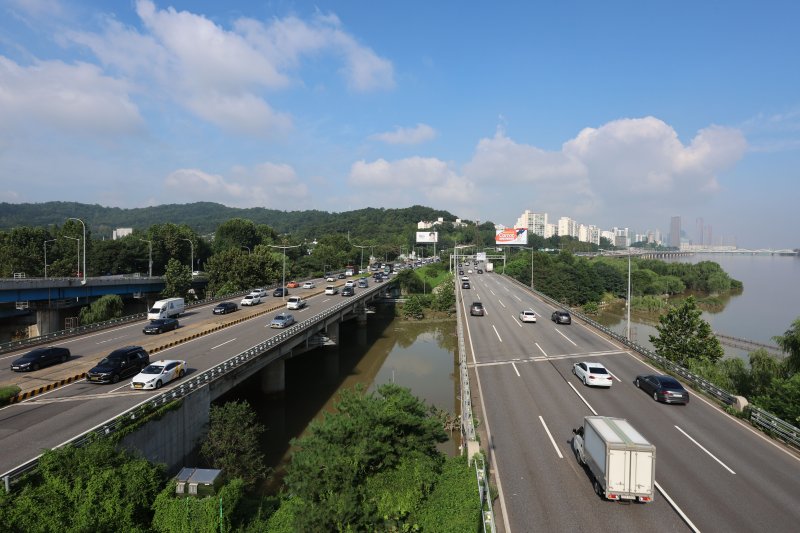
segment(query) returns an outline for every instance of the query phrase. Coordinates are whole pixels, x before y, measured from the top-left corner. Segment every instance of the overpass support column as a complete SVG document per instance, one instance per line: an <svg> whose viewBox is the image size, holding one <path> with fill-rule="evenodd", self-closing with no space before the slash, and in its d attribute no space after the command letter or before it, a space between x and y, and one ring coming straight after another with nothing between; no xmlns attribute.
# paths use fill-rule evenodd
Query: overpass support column
<svg viewBox="0 0 800 533"><path fill-rule="evenodd" d="M362 307L357 310L356 319L356 323L362 328L366 326L367 322L367 314L366 307Z"/></svg>
<svg viewBox="0 0 800 533"><path fill-rule="evenodd" d="M327 337L336 344L338 350L340 343L340 322L339 321L327 325L325 333Z"/></svg>
<svg viewBox="0 0 800 533"><path fill-rule="evenodd" d="M275 397L283 397L285 390L285 360L279 359L270 364L261 371L261 390L268 395Z"/></svg>
<svg viewBox="0 0 800 533"><path fill-rule="evenodd" d="M36 325L32 327L38 330L38 335L43 335L57 331L62 329L60 324L61 314L59 309L47 307L36 308Z"/></svg>

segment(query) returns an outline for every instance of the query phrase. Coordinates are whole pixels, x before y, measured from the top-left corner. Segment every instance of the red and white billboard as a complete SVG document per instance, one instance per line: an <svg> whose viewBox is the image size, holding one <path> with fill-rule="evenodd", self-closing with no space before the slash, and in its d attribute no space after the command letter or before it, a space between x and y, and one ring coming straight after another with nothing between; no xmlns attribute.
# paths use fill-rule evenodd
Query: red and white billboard
<svg viewBox="0 0 800 533"><path fill-rule="evenodd" d="M416 232L416 243L438 243L438 232Z"/></svg>
<svg viewBox="0 0 800 533"><path fill-rule="evenodd" d="M528 228L507 228L502 230L496 230L496 234L495 241L496 245L527 245L528 241Z"/></svg>

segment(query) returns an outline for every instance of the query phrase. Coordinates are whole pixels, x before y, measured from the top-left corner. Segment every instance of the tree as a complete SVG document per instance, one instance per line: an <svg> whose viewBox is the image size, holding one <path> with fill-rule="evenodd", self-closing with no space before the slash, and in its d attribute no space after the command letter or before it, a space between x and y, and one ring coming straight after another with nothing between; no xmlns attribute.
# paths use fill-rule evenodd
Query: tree
<svg viewBox="0 0 800 533"><path fill-rule="evenodd" d="M36 476L17 493L7 496L0 512L0 523L16 526L6 531L46 532L53 531L149 531L152 514L150 506L166 480L163 469L125 451L117 451L113 443L104 438L80 448L71 446L45 451L40 460Z"/></svg>
<svg viewBox="0 0 800 533"><path fill-rule="evenodd" d="M81 325L91 324L101 322L122 316L123 308L123 301L119 295L109 294L101 297L87 307L83 307L80 311L80 321Z"/></svg>
<svg viewBox="0 0 800 533"><path fill-rule="evenodd" d="M685 366L689 360L704 360L714 363L724 357L724 352L717 338L713 335L710 325L705 321L701 319L701 312L697 307L694 298L690 296L681 305L673 307L665 314L659 318L659 324L656 328L659 336L650 335L650 340L654 347L657 354L674 362Z"/></svg>
<svg viewBox="0 0 800 533"><path fill-rule="evenodd" d="M788 356L785 360L785 367L790 374L794 374L800 371L800 318L796 318L790 328L781 336L772 337L774 340Z"/></svg>
<svg viewBox="0 0 800 533"><path fill-rule="evenodd" d="M403 305L403 315L407 318L420 319L424 318L423 306L420 297L417 295L413 295L407 299Z"/></svg>
<svg viewBox="0 0 800 533"><path fill-rule="evenodd" d="M176 259L172 258L168 262L166 271L164 277L165 288L161 293L163 297L186 297L191 286L191 273L186 266L181 263Z"/></svg>
<svg viewBox="0 0 800 533"><path fill-rule="evenodd" d="M257 422L256 415L247 402L232 401L219 406L211 405L208 435L202 444L200 454L214 467L222 470L227 479L240 478L250 487L258 481L266 478L269 471L264 462L264 457L260 449L260 440L265 430L264 426Z"/></svg>

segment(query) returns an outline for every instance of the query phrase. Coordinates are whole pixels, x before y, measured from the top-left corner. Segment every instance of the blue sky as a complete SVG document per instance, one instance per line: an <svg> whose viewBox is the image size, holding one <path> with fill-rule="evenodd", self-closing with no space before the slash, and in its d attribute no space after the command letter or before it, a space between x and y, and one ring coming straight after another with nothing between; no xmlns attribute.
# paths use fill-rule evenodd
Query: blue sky
<svg viewBox="0 0 800 533"><path fill-rule="evenodd" d="M800 168L800 4L793 2L511 2L494 5L465 2L278 2L0 0L0 201L17 203L63 200L127 207L212 200L229 206L342 211L367 207L404 207L419 204L448 210L461 217L512 225L525 208L598 226L668 231L669 217L679 214L691 239L699 216L712 226L713 239L746 246L798 247Z"/></svg>

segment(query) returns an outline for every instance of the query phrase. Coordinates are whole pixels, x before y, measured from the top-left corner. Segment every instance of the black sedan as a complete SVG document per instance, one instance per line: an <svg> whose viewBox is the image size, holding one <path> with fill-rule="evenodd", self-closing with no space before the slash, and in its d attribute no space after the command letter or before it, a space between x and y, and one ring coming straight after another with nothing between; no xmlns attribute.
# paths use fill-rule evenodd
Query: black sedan
<svg viewBox="0 0 800 533"><path fill-rule="evenodd" d="M571 317L568 311L558 310L551 313L551 320L559 324L571 324Z"/></svg>
<svg viewBox="0 0 800 533"><path fill-rule="evenodd" d="M280 288L276 288L273 292L273 297L279 297L288 296L289 292L288 288L284 288L278 287Z"/></svg>
<svg viewBox="0 0 800 533"><path fill-rule="evenodd" d="M159 319L151 320L150 324L146 325L143 329L143 333L148 334L158 334L177 329L179 326L178 320L171 318Z"/></svg>
<svg viewBox="0 0 800 533"><path fill-rule="evenodd" d="M354 296L355 292L354 288L352 287L344 287L341 292L341 295L344 297Z"/></svg>
<svg viewBox="0 0 800 533"><path fill-rule="evenodd" d="M667 403L689 404L689 393L684 388L679 381L672 377L667 375L645 375L643 376L637 376L634 383L639 388L651 395L655 401Z"/></svg>
<svg viewBox="0 0 800 533"><path fill-rule="evenodd" d="M43 367L67 361L71 355L69 349L60 347L43 347L34 349L12 362L11 369L18 372L38 370Z"/></svg>
<svg viewBox="0 0 800 533"><path fill-rule="evenodd" d="M236 303L232 302L221 302L214 307L212 311L213 314L225 314L237 311L238 307Z"/></svg>

